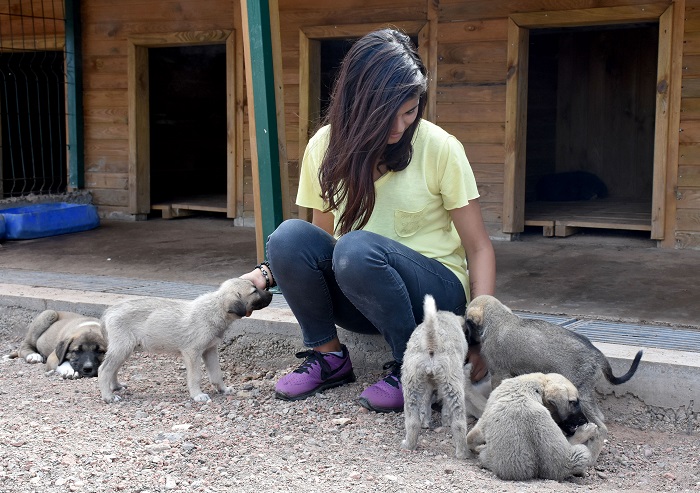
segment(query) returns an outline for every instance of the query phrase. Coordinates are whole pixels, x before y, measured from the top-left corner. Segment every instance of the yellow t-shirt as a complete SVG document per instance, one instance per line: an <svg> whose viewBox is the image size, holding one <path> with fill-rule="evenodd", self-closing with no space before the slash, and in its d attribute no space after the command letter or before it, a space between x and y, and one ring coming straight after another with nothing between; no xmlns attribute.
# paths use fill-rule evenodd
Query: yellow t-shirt
<svg viewBox="0 0 700 493"><path fill-rule="evenodd" d="M453 225L449 211L467 205L469 201L479 197L475 179L462 144L454 137L436 125L426 120L421 120L413 139L413 156L407 168L398 172L388 172L375 181L376 200L374 209L364 229L397 241L430 258L438 260L455 273L463 285L469 301L469 287L465 252L458 234ZM296 202L301 207L324 210L327 205L322 199L318 172L328 145L330 126L324 126L310 140L304 153ZM340 214L334 213L336 226Z"/></svg>

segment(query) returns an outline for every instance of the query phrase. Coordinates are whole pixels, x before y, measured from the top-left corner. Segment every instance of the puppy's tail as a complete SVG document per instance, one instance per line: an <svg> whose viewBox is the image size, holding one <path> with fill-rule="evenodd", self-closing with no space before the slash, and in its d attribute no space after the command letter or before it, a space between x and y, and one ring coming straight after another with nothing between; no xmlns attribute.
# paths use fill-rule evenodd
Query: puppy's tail
<svg viewBox="0 0 700 493"><path fill-rule="evenodd" d="M605 365L603 371L605 377L610 383L614 385L618 385L623 383L629 380L635 373L637 369L643 353L640 349L637 353L628 372L623 375L619 377L615 377L609 364Z"/></svg>
<svg viewBox="0 0 700 493"><path fill-rule="evenodd" d="M436 337L437 310L435 301L431 294L427 294L424 299L424 303L423 307L424 315L423 323L425 328L425 338L426 352L432 357L436 351L438 342Z"/></svg>

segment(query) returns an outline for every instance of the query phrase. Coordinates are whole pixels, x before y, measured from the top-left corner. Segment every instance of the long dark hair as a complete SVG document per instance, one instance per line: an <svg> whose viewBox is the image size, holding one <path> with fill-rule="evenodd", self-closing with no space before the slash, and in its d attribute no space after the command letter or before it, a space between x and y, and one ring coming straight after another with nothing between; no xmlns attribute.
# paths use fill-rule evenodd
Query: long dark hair
<svg viewBox="0 0 700 493"><path fill-rule="evenodd" d="M389 170L399 171L408 167L412 154L412 139L423 113L426 102L427 81L426 70L409 37L393 29L384 29L367 34L354 44L343 60L332 94L326 121L330 126L329 144L319 171L319 177L323 198L328 204L327 212L345 206L338 220L337 233L342 235L354 229L360 229L366 225L375 205L374 168L380 163ZM400 141L394 144L388 144L392 123L401 105L414 97L419 97L416 120L404 133Z"/></svg>

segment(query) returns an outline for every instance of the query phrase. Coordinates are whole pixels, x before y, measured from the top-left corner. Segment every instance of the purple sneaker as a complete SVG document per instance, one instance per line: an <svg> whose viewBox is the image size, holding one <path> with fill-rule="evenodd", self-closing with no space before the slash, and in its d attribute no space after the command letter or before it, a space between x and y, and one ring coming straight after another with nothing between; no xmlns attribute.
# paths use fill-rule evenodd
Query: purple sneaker
<svg viewBox="0 0 700 493"><path fill-rule="evenodd" d="M356 381L348 351L345 345L342 345L342 356L338 356L311 350L296 353L296 358L305 358L304 362L295 370L279 379L275 387L275 396L283 400L292 401L304 399L321 391Z"/></svg>
<svg viewBox="0 0 700 493"><path fill-rule="evenodd" d="M402 412L404 408L404 401L401 380L401 362L392 361L385 364L383 370L390 370L386 377L365 389L359 397L359 401L362 406L376 412Z"/></svg>

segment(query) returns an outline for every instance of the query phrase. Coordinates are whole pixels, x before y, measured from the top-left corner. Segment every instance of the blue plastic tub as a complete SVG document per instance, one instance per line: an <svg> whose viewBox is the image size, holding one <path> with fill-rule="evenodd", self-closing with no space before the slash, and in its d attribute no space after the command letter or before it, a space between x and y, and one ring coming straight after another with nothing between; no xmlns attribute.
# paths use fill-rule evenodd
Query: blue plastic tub
<svg viewBox="0 0 700 493"><path fill-rule="evenodd" d="M0 215L3 219L0 224L4 223L4 238L12 240L30 239L82 231L96 228L99 224L99 218L95 207L88 204L72 204L62 202L58 203L37 204L14 208L0 209ZM0 239L3 239L3 227L0 225Z"/></svg>

